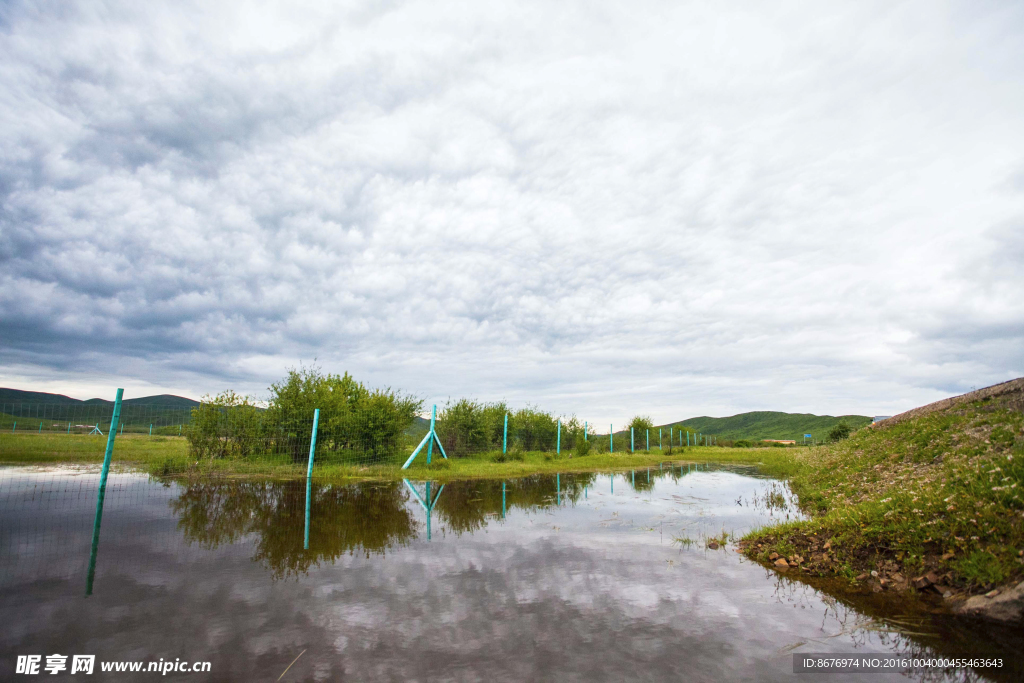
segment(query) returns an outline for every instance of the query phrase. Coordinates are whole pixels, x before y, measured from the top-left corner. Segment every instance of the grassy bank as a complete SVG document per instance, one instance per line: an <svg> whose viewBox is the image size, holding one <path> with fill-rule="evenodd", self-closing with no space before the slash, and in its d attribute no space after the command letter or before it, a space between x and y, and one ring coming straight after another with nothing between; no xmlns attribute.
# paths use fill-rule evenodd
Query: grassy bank
<svg viewBox="0 0 1024 683"><path fill-rule="evenodd" d="M474 454L468 457L446 460L435 455L430 466L426 465L424 454L407 470L400 470L398 464L372 466L317 464L315 472L316 479L327 480L426 478L442 481L471 478L514 478L540 473L561 473L644 467L671 460L709 462L758 464L769 473L784 477L796 470L789 448L739 449L708 447L675 448L671 449L629 452L599 453L578 457L568 451L561 453L528 452L502 459L500 452ZM262 458L258 460L222 458L197 460L189 457L187 443L184 438L137 435L124 435L116 438L113 462L120 465L130 465L156 475L218 475L264 477L282 479L306 477L306 462L295 463L287 456ZM0 464L102 464L106 437L77 435L0 434Z"/></svg>
<svg viewBox="0 0 1024 683"><path fill-rule="evenodd" d="M964 401L861 430L839 445L786 451L792 458L787 476L810 520L770 527L748 535L742 544L747 555L786 571L815 575L836 575L871 584L875 590L927 588L951 597L960 593L981 591L1024 577L1024 403L1021 390Z"/></svg>

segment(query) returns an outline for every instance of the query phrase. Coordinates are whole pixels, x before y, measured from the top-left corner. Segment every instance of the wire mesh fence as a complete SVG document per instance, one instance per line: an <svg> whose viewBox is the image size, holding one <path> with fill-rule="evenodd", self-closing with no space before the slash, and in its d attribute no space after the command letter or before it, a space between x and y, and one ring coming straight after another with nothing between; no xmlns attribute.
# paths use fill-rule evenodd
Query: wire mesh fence
<svg viewBox="0 0 1024 683"><path fill-rule="evenodd" d="M564 418L530 408L513 410L502 404L479 404L463 401L434 409L429 420L384 400L377 405L350 405L336 402L325 408L212 401L193 407L122 402L115 430L115 462L144 463L153 471L169 474L194 469L253 471L288 468L304 471L311 459L314 473L338 466L401 468L418 448L431 458L483 458L499 461L523 459L528 452L584 456L594 453L651 451L659 450L671 455L673 449L698 444L699 435L677 427L596 430L592 423L573 417ZM0 403L0 462L96 462L102 460L115 409L114 402L92 401L84 403Z"/></svg>

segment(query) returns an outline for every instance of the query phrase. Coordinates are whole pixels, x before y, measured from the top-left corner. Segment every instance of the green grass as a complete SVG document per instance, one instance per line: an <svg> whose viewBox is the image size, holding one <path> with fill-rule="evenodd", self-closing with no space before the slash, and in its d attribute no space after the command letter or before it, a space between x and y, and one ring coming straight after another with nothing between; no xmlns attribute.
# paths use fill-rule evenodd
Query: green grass
<svg viewBox="0 0 1024 683"><path fill-rule="evenodd" d="M681 448L670 451L603 452L579 457L569 450L559 454L544 452L488 452L447 460L435 455L429 467L425 457L422 453L408 470L400 470L397 462L387 465L317 464L315 473L318 480L429 478L440 481L475 478L514 478L540 473L564 473L641 467L672 460L710 462L730 462L760 464L770 473L784 475L792 469L783 454L794 449L733 449L709 447ZM197 460L189 457L187 441L183 438L139 435L125 435L116 437L113 462L137 467L153 474L165 475L184 474L198 475L211 474L277 478L281 479L306 477L306 462L294 463L288 455L262 457L256 460L226 458ZM97 436L25 433L21 434L0 434L0 464L86 464L102 462L107 438Z"/></svg>
<svg viewBox="0 0 1024 683"><path fill-rule="evenodd" d="M858 429L871 423L871 418L866 416L848 415L835 417L767 411L744 413L725 418L697 417L674 423L701 433L716 435L719 439L742 440L779 439L795 439L799 444L806 433L812 434L815 441L825 440L829 430L841 421L845 421L852 429ZM666 432L669 425L665 425Z"/></svg>
<svg viewBox="0 0 1024 683"><path fill-rule="evenodd" d="M850 578L875 570L899 589L912 578L931 571L952 588L981 589L1024 577L1024 412L994 400L969 403L888 426L857 431L850 439L832 446L786 451L793 458L787 477L810 520L777 525L749 534L744 540L747 554L765 562L773 551L785 556L799 554L805 559L803 572L818 575L838 574Z"/></svg>

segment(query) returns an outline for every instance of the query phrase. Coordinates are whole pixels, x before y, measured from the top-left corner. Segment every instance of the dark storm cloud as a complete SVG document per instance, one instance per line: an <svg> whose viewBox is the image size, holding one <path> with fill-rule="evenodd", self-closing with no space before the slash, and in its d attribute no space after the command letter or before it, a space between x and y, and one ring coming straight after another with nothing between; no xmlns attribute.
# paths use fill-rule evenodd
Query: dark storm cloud
<svg viewBox="0 0 1024 683"><path fill-rule="evenodd" d="M753 409L885 413L1024 372L1019 227L1022 223L1024 12L1017 4L798 4L770 11L756 2L716 12L700 6L484 5L469 7L412 2L345 10L332 6L8 5L0 14L5 39L0 47L0 359L3 384L90 393L118 383L198 395L230 386L256 393L300 359L438 400L450 394L529 401L603 420L642 410L662 419Z"/></svg>

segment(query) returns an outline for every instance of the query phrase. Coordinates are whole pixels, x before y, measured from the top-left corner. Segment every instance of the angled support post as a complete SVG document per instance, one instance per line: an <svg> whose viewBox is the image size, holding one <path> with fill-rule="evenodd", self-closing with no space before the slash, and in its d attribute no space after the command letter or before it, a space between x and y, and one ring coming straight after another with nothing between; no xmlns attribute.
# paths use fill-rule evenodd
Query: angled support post
<svg viewBox="0 0 1024 683"><path fill-rule="evenodd" d="M436 404L433 407L430 429L423 439L404 464L401 469L408 469L424 446L428 445L428 465L430 462L430 456L435 442L442 456L446 459L448 458L438 437L435 430L436 416Z"/></svg>

